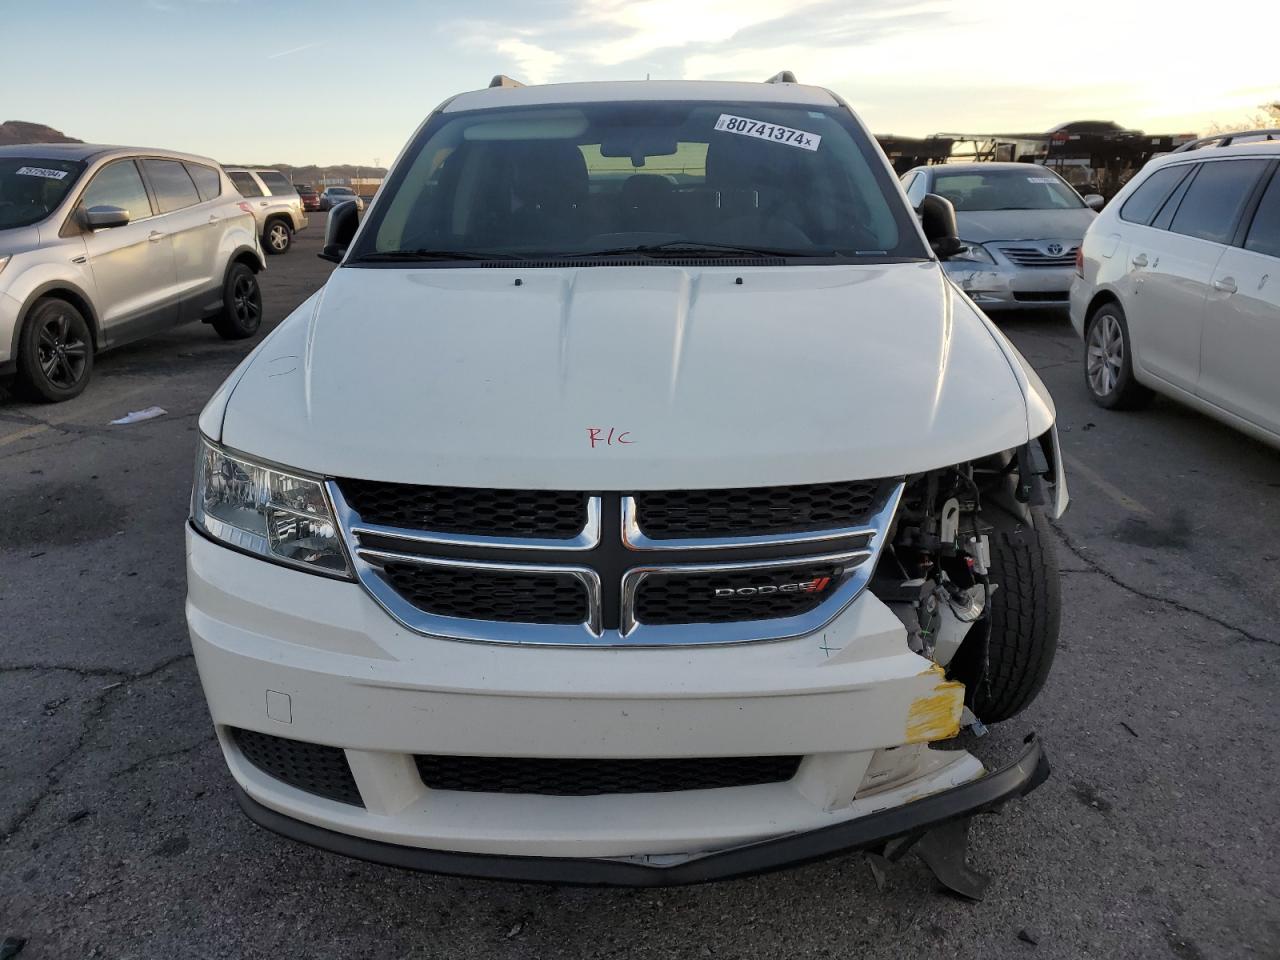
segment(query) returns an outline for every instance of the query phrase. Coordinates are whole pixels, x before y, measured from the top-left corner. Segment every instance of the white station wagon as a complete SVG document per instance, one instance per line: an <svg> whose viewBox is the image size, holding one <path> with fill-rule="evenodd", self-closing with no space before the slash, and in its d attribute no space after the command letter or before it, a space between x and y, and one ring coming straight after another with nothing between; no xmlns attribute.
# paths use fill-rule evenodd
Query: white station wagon
<svg viewBox="0 0 1280 960"><path fill-rule="evenodd" d="M1280 217L1280 140L1262 140L1217 148L1216 137L1202 146L1197 141L1148 164L1097 218L1086 235L1071 296L1071 321L1085 341L1084 377L1092 398L1106 408L1136 407L1148 402L1153 391L1164 393L1271 444L1280 445Z"/></svg>

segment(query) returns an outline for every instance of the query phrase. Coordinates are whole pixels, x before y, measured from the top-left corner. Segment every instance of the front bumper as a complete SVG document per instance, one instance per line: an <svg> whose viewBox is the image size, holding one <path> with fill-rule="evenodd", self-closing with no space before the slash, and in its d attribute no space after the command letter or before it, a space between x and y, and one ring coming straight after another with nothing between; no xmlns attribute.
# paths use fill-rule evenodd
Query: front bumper
<svg viewBox="0 0 1280 960"><path fill-rule="evenodd" d="M949 277L983 310L1067 310L1068 296L1074 274L1074 267L1021 267L1001 262L991 265L957 261L944 261L944 268Z"/></svg>
<svg viewBox="0 0 1280 960"><path fill-rule="evenodd" d="M804 833L782 836L671 863L654 860L624 860L518 857L420 849L360 838L317 827L280 814L261 804L237 786L235 795L244 813L259 826L308 845L358 859L401 868L477 878L603 886L671 886L736 878L813 862L850 851L877 848L891 840L919 836L940 824L996 809L1008 801L1028 794L1049 777L1050 765L1038 741L1030 735L1016 761L980 779L854 819Z"/></svg>
<svg viewBox="0 0 1280 960"><path fill-rule="evenodd" d="M1028 754L1031 773L990 776L968 752L928 750L926 746L957 733L964 689L907 648L902 623L867 592L818 635L783 641L693 648L617 649L507 646L429 638L401 628L357 585L279 567L214 544L188 528L188 620L197 666L228 765L251 817L274 830L352 856L446 872L595 883L680 883L765 869L875 842L980 809L1034 786L1042 758ZM803 756L796 775L786 782L657 793L558 796L430 790L421 782L413 757L421 754L525 758L708 758L744 756ZM251 764L228 731L234 728L343 749L362 802L345 803L301 791Z"/></svg>

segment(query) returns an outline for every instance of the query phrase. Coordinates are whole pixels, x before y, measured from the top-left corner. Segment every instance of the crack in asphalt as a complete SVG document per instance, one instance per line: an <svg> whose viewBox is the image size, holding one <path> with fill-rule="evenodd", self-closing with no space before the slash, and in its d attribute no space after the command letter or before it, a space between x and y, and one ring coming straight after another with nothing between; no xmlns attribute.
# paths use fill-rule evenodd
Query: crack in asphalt
<svg viewBox="0 0 1280 960"><path fill-rule="evenodd" d="M1094 572L1118 587L1134 595L1150 601L1167 605L1181 612L1195 616L1238 634L1250 641L1276 646L1280 646L1280 641L1256 633L1202 610L1172 598L1137 587L1123 580L1085 552L1065 531L1057 521L1050 522L1062 543L1074 556L1088 567L1088 571L1070 570L1060 570L1065 573Z"/></svg>
<svg viewBox="0 0 1280 960"><path fill-rule="evenodd" d="M113 694L134 684L152 678L174 664L192 658L193 654L189 652L170 657L143 671L132 674L117 671L110 675L97 672L100 668L49 667L44 669L65 670L88 677L113 675L121 678L118 682L106 685L90 698L77 738L70 748L45 771L46 785L38 794L20 808L0 834L0 844L7 844L19 834L47 798L58 792L60 769L74 759L83 749L98 720L106 709ZM41 669L40 665L26 668L16 667L12 669Z"/></svg>
<svg viewBox="0 0 1280 960"><path fill-rule="evenodd" d="M115 779L126 776L137 771L153 762L190 753L202 748L211 742L216 742L216 735L210 733L191 744L187 746L159 752L145 756L123 768L108 774L108 779Z"/></svg>

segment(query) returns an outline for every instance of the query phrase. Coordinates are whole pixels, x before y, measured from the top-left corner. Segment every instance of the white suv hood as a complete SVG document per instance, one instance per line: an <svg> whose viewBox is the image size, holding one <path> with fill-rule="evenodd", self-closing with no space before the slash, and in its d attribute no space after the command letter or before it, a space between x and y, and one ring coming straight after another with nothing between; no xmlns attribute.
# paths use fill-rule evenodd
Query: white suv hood
<svg viewBox="0 0 1280 960"><path fill-rule="evenodd" d="M717 268L605 267L559 269L337 269L325 287L266 339L207 408L201 428L234 449L319 474L445 485L613 490L790 484L897 475L943 466L1025 443L1029 435L1025 386L1010 346L945 279L936 262L867 266Z"/></svg>

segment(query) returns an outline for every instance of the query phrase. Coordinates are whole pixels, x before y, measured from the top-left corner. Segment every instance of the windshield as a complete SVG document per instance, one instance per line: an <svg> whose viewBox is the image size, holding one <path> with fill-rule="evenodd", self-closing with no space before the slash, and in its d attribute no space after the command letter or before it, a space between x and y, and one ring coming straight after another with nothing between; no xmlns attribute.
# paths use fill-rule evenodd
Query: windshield
<svg viewBox="0 0 1280 960"><path fill-rule="evenodd" d="M340 187L331 187L328 192L335 194L349 195L354 192L348 188Z"/></svg>
<svg viewBox="0 0 1280 960"><path fill-rule="evenodd" d="M535 259L661 251L663 257L767 254L829 261L915 259L928 256L875 147L843 108L741 103L614 102L436 114L397 166L347 262L401 259Z"/></svg>
<svg viewBox="0 0 1280 960"><path fill-rule="evenodd" d="M72 161L31 158L0 157L0 229L26 226L43 220L60 204L77 180L84 164Z"/></svg>
<svg viewBox="0 0 1280 960"><path fill-rule="evenodd" d="M1081 208L1085 204L1076 192L1051 172L1028 163L1025 169L1014 170L1004 169L979 172L949 173L935 172L932 192L950 200L957 211L1033 210Z"/></svg>

